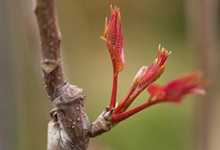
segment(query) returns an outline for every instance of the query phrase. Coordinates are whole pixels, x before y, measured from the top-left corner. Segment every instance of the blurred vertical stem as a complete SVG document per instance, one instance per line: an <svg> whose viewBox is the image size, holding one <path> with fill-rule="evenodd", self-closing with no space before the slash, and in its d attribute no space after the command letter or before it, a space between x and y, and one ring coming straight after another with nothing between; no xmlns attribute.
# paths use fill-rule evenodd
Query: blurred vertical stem
<svg viewBox="0 0 220 150"><path fill-rule="evenodd" d="M214 94L217 90L217 79L219 72L219 66L217 66L219 63L216 56L218 56L217 45L217 19L218 21L217 15L219 7L219 4L217 0L194 0L196 1L186 0L186 12L188 24L188 41L190 41L191 48L195 49L196 54L199 60L199 66L207 77L214 81L212 85L207 89L207 96L204 97L202 101L199 101L199 104L195 106L197 107L196 114L195 123L194 150L206 150L219 149L219 147L213 147L213 145L219 145L218 143L214 143L215 141L211 138L216 137L220 138L216 131L217 128L214 128L213 125L215 121L214 112L213 108L217 104L218 100Z"/></svg>

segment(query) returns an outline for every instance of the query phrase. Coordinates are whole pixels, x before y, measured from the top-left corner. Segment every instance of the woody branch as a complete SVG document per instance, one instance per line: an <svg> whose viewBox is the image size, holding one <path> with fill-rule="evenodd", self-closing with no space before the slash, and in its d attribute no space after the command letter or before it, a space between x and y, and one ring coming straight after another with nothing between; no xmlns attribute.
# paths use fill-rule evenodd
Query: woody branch
<svg viewBox="0 0 220 150"><path fill-rule="evenodd" d="M61 42L61 35L57 23L55 8L55 0L35 0L35 5L34 10L36 14L39 28L41 43L41 62L42 74L45 87L49 98L54 103L55 107L51 112L51 117L52 119L48 125L48 142L47 149L50 150L59 149L57 150L87 149L89 141L89 137L94 137L110 130L113 126L109 121L111 113L107 112L109 109L105 109L101 115L89 126L89 121L85 111L84 103L85 99L85 95L82 89L68 83L65 78L62 66L61 54L61 50L60 46Z"/></svg>

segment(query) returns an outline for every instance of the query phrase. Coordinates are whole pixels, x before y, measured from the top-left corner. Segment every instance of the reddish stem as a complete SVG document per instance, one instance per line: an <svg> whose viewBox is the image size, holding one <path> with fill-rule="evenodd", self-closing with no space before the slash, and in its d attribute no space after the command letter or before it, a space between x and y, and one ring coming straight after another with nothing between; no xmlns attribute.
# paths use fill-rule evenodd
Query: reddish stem
<svg viewBox="0 0 220 150"><path fill-rule="evenodd" d="M122 112L125 112L127 109L138 95L150 84L152 79L155 76L150 76L152 77L148 78L148 80L143 86L139 87L138 86L138 90L134 91L135 90L134 87L135 85L132 84L131 87L126 95L119 104L119 105L114 112L114 114Z"/></svg>
<svg viewBox="0 0 220 150"><path fill-rule="evenodd" d="M131 96L126 102L124 105L124 106L121 110L120 112L125 112L127 109L139 94L151 84L151 79L153 78L149 78L149 81L144 84L146 85L139 87L137 91L135 91L135 93L131 95Z"/></svg>
<svg viewBox="0 0 220 150"><path fill-rule="evenodd" d="M132 96L131 94L130 100L129 98L124 106L121 110L121 112L125 112L127 109L136 98L145 88L141 87L143 88L141 88L136 91L135 92Z"/></svg>
<svg viewBox="0 0 220 150"><path fill-rule="evenodd" d="M109 107L109 110L113 109L114 107L115 109L116 101L117 92L118 82L118 73L114 73L113 78L113 83L112 92L111 99Z"/></svg>
<svg viewBox="0 0 220 150"><path fill-rule="evenodd" d="M133 115L146 108L152 105L157 103L162 102L162 101L158 99L152 100L151 101L151 97L147 102L144 103L129 110L120 114L113 114L111 118L111 121L116 123L117 122L123 121L124 120Z"/></svg>
<svg viewBox="0 0 220 150"><path fill-rule="evenodd" d="M115 110L114 109L114 114L120 113L121 110L127 101L133 93L135 89L135 87L134 89L135 83L132 83L132 84L129 90L122 100L120 102Z"/></svg>

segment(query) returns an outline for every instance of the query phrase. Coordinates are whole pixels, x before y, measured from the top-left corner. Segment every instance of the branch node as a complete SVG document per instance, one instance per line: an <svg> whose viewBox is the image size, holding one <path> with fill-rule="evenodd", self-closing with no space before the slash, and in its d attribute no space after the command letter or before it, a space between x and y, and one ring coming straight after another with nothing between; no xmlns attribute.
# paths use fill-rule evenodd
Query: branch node
<svg viewBox="0 0 220 150"><path fill-rule="evenodd" d="M111 128L117 125L117 123L113 123L110 121L112 114L114 110L115 109L111 109L111 111L107 111L109 110L109 107L106 107L104 111L101 114L90 126L90 137L95 137L111 130Z"/></svg>
<svg viewBox="0 0 220 150"><path fill-rule="evenodd" d="M48 74L50 73L56 69L58 65L57 61L53 60L45 59L41 62L41 66L44 71Z"/></svg>

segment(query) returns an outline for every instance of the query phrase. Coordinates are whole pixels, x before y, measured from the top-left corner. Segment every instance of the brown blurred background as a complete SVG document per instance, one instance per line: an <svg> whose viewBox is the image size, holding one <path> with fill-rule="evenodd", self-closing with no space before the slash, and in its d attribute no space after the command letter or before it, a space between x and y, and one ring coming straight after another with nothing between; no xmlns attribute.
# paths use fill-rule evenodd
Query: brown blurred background
<svg viewBox="0 0 220 150"><path fill-rule="evenodd" d="M132 150L136 149L161 150L220 150L220 119L219 72L219 46L220 0L138 0L134 1L122 0L91 0L87 1L79 0L57 0L57 10L62 39L62 56L66 75L69 81L83 88L86 94L86 107L90 122L93 122L109 103L112 85L112 69L110 57L104 41L98 37L103 34L105 17L110 18L109 4L117 5L120 9L122 18L122 30L124 38L124 45L126 64L119 78L118 101L125 95L136 73L141 66L145 65L149 66L157 56L157 48L159 43L173 54L168 58L166 71L157 82L163 84L180 75L188 72L203 71L206 77L212 80L212 84L207 90L208 94L204 96L188 96L180 105L168 104L161 104L147 109L119 124L108 133L90 140L89 150ZM41 80L39 36L36 19L32 9L32 1L26 0L0 0L0 150L46 150L47 138L47 124L50 120L49 112L53 107L47 96ZM137 99L133 106L142 103L147 100L148 96L147 92L143 92Z"/></svg>

